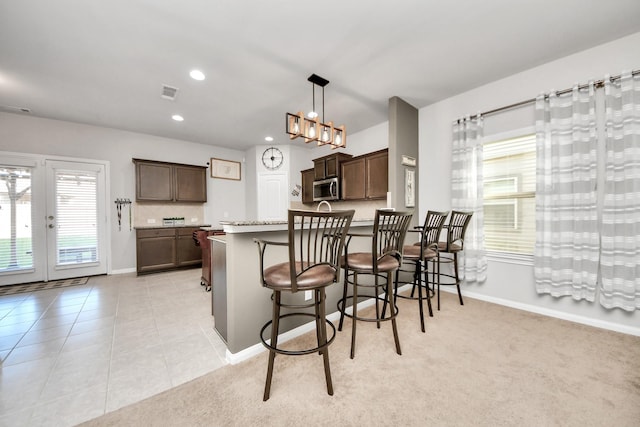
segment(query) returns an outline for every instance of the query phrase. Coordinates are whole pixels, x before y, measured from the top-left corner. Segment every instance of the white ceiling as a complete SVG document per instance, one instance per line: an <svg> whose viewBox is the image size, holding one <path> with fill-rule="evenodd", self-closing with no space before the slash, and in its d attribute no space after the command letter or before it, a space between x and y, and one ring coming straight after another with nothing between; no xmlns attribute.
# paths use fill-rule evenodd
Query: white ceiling
<svg viewBox="0 0 640 427"><path fill-rule="evenodd" d="M15 111L12 107L26 107L36 116L115 128L207 144L243 149L264 143L266 134L275 137L273 144L290 143L284 131L285 112L310 111L312 86L306 78L314 72L332 82L325 88L325 117L353 133L387 120L388 98L398 96L418 108L492 81L617 38L640 31L640 0L459 0L455 1L419 0L370 1L358 0L107 0L16 0L0 2L0 111ZM174 102L160 98L163 83L180 89ZM208 78L198 83L187 75L193 67L202 70ZM181 123L170 120L176 112L186 117Z"/></svg>

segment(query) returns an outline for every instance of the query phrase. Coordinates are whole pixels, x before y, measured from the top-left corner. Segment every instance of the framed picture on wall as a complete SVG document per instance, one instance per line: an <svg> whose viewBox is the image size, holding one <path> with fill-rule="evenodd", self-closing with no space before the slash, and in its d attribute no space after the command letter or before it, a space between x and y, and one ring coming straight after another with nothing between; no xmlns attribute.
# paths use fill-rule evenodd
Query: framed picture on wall
<svg viewBox="0 0 640 427"><path fill-rule="evenodd" d="M415 207L415 170L409 169L405 169L405 207Z"/></svg>
<svg viewBox="0 0 640 427"><path fill-rule="evenodd" d="M241 180L241 163L236 161L227 160L215 158L211 158L211 177L216 178L234 180Z"/></svg>

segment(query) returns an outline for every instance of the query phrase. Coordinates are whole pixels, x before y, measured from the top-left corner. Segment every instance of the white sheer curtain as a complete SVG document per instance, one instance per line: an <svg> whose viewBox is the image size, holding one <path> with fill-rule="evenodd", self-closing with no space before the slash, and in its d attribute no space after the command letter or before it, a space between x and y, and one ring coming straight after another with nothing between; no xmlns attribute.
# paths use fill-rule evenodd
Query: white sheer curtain
<svg viewBox="0 0 640 427"><path fill-rule="evenodd" d="M611 82L609 78L605 78L606 128L606 171L601 233L602 237L601 267L602 281L600 292L600 303L607 308L621 308L628 311L640 309L640 76L633 76L629 73L623 73L619 80Z"/></svg>
<svg viewBox="0 0 640 427"><path fill-rule="evenodd" d="M483 159L482 139L483 135L483 118L472 119L468 117L455 123L453 127L452 174L452 210L473 211L470 223L466 231L464 241L464 249L459 257L459 272L460 278L469 281L485 282L486 278L487 262L484 244L483 213L483 175L482 171Z"/></svg>
<svg viewBox="0 0 640 427"><path fill-rule="evenodd" d="M567 95L538 96L536 103L537 180L536 189L536 243L534 255L534 272L537 292L550 294L557 297L569 295L578 300L595 301L599 256L599 242L596 185L597 171L596 157L597 135L595 112L595 87L590 83L587 90L580 90L577 86Z"/></svg>

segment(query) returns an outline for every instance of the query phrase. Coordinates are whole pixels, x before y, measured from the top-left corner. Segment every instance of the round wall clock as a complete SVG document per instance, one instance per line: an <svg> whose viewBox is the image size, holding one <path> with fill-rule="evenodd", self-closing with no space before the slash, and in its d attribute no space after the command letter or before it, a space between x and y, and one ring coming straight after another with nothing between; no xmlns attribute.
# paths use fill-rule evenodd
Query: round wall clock
<svg viewBox="0 0 640 427"><path fill-rule="evenodd" d="M267 169L273 170L278 168L282 165L284 157L282 152L277 148L273 147L269 147L263 152L262 157L262 161L264 165Z"/></svg>

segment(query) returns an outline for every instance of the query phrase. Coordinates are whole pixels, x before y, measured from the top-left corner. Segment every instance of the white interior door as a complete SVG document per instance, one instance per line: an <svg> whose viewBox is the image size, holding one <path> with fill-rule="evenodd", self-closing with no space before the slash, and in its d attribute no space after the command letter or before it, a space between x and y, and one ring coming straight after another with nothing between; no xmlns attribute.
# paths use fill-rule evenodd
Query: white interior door
<svg viewBox="0 0 640 427"><path fill-rule="evenodd" d="M47 275L48 280L53 280L90 275L107 274L106 226L107 222L106 207L106 186L105 167L101 164L46 160L46 219Z"/></svg>
<svg viewBox="0 0 640 427"><path fill-rule="evenodd" d="M266 221L271 220L287 220L288 198L288 175L285 173L259 173L258 178L258 220Z"/></svg>

